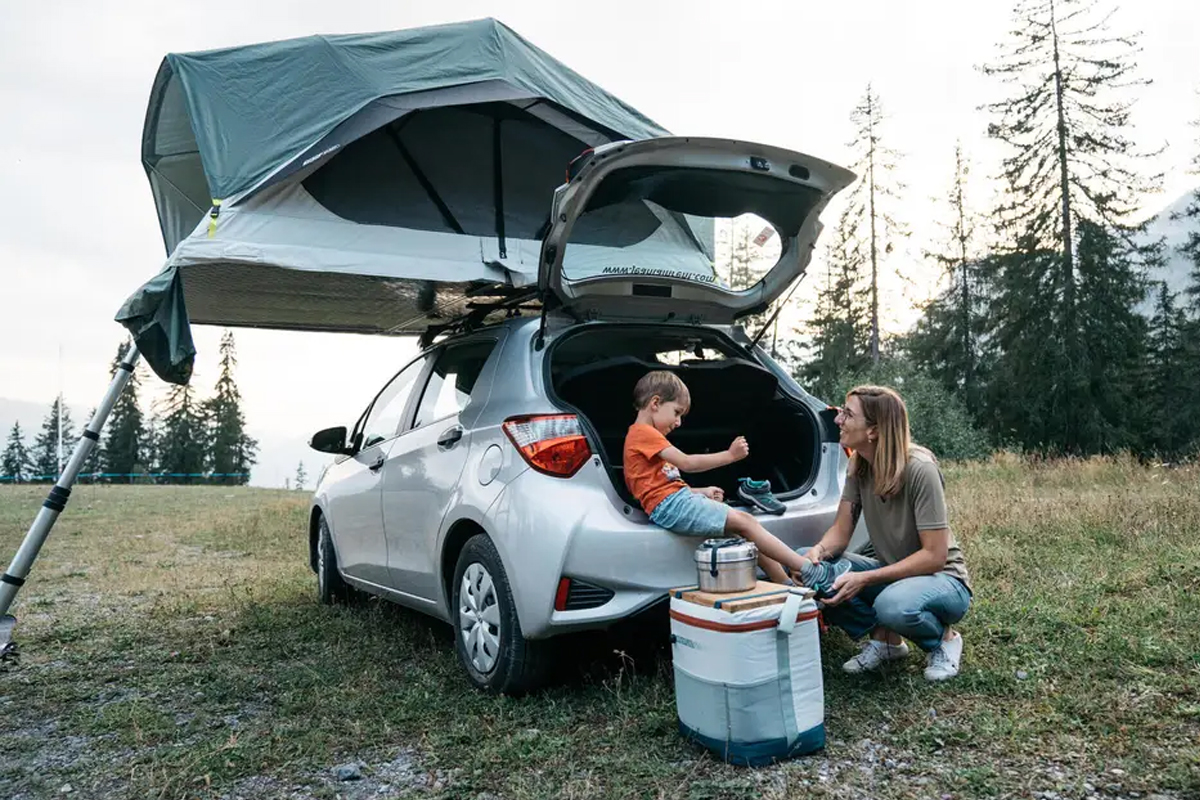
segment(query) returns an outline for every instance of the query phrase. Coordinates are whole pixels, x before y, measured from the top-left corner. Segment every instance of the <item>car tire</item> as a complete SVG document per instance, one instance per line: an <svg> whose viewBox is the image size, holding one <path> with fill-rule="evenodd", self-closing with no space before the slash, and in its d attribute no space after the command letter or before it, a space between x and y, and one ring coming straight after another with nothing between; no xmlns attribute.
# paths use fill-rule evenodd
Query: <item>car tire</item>
<svg viewBox="0 0 1200 800"><path fill-rule="evenodd" d="M351 604L357 597L357 591L347 584L338 572L336 554L333 545L330 531L325 517L321 515L318 522L317 562L316 567L319 602L324 605L343 604Z"/></svg>
<svg viewBox="0 0 1200 800"><path fill-rule="evenodd" d="M516 696L527 693L541 686L550 673L552 641L527 641L522 633L506 572L493 543L485 534L479 534L468 540L459 556L454 575L451 594L455 649L460 663L470 680L477 688L493 693Z"/></svg>

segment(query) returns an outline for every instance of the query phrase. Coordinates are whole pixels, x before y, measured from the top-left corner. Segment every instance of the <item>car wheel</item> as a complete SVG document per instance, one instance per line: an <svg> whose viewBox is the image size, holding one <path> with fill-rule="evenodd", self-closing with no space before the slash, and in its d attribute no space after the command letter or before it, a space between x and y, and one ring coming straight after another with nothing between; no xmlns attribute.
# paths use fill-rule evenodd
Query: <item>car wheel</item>
<svg viewBox="0 0 1200 800"><path fill-rule="evenodd" d="M551 661L551 642L526 640L522 634L507 576L494 545L486 535L480 534L470 539L461 552L455 569L452 594L455 647L460 662L474 686L486 691L511 695L523 694L541 686L548 674Z"/></svg>
<svg viewBox="0 0 1200 800"><path fill-rule="evenodd" d="M317 565L318 598L320 603L327 605L338 603L348 604L356 598L357 592L343 580L338 572L336 556L327 522L322 514L318 522Z"/></svg>

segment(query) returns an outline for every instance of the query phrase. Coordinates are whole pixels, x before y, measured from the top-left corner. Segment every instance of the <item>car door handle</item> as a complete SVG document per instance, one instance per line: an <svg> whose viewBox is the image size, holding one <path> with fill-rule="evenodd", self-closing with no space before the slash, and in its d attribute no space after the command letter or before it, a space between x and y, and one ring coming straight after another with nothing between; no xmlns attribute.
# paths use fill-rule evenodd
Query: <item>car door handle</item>
<svg viewBox="0 0 1200 800"><path fill-rule="evenodd" d="M384 464L386 459L382 453L376 458L376 460L368 465L368 469L374 472L379 470Z"/></svg>
<svg viewBox="0 0 1200 800"><path fill-rule="evenodd" d="M438 439L437 443L440 449L450 449L459 442L464 434L463 428L456 426L444 431Z"/></svg>

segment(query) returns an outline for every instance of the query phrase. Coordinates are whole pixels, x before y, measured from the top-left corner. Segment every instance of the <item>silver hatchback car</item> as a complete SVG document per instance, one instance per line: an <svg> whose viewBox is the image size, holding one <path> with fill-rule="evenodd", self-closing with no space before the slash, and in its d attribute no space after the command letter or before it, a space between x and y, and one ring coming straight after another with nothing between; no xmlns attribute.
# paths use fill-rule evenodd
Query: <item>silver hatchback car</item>
<svg viewBox="0 0 1200 800"><path fill-rule="evenodd" d="M800 277L809 262L822 208L854 176L844 169L795 152L725 140L672 138L612 144L586 154L570 167L567 183L555 192L539 255L539 284L529 294L542 303L532 314L513 302L496 323L471 314L441 326L443 334L383 387L352 428L329 428L313 436L312 447L338 456L318 480L310 518L310 553L322 602L335 602L365 591L450 622L460 663L476 687L515 694L537 687L549 668L548 639L562 633L606 627L659 603L670 588L695 583L695 541L653 526L626 487L622 472L622 443L634 415L631 389L645 371L675 370L691 389L692 409L672 438L687 453L720 452L739 434L750 441L751 458L699 478L735 499L739 477L768 478L787 511L761 517L762 525L795 547L811 543L827 529L835 514L847 464L830 408L806 392L736 325L739 318L762 311ZM721 251L746 245L764 267L762 278L746 290L729 289L716 272ZM751 242L735 233L762 230Z"/></svg>

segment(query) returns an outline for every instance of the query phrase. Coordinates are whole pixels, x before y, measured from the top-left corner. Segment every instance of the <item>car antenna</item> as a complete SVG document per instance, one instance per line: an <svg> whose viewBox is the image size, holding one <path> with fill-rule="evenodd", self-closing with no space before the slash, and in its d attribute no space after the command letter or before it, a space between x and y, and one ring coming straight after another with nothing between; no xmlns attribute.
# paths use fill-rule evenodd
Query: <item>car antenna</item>
<svg viewBox="0 0 1200 800"><path fill-rule="evenodd" d="M778 306L775 311L765 323L758 333L751 341L747 347L747 351L752 351L761 339L765 333L771 326L796 289L803 281L807 274L807 271L801 274L784 299Z"/></svg>

